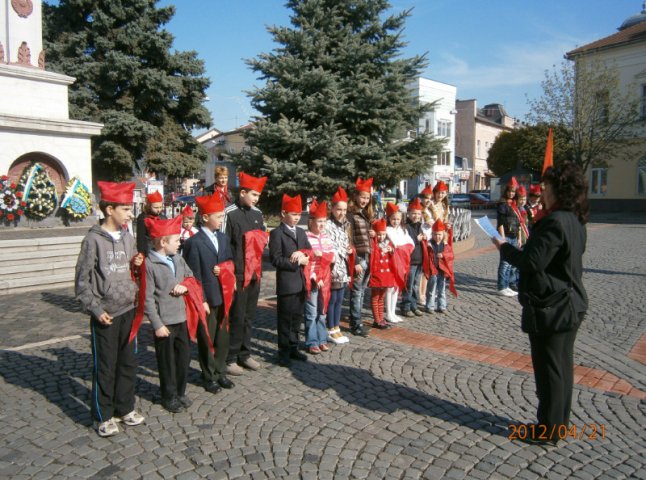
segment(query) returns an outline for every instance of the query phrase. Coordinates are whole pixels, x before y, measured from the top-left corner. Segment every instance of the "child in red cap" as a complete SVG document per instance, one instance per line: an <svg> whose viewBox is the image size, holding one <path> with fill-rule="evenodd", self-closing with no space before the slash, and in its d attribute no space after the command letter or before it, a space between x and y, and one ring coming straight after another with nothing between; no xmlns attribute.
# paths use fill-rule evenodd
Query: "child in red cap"
<svg viewBox="0 0 646 480"><path fill-rule="evenodd" d="M299 331L304 319L304 309L308 286L309 276L303 268L309 264L309 257L311 253L311 245L304 230L297 227L302 211L302 204L300 195L293 197L283 194L281 210L281 224L270 233L269 242L269 251L271 263L276 269L277 319L278 353L279 366L289 366L292 360L306 361L308 357L298 350L299 344Z"/></svg>
<svg viewBox="0 0 646 480"><path fill-rule="evenodd" d="M163 213L163 196L157 191L146 195L146 199L142 211L137 218L136 227L137 250L146 256L152 245L151 239L148 234L145 223L145 218L162 219L166 219L166 217Z"/></svg>
<svg viewBox="0 0 646 480"><path fill-rule="evenodd" d="M183 246L186 241L197 233L198 233L198 229L194 227L195 221L195 213L190 205L186 205L181 213L182 219L180 234L180 252L184 251L183 250Z"/></svg>
<svg viewBox="0 0 646 480"><path fill-rule="evenodd" d="M429 313L436 311L440 313L446 313L447 307L446 290L446 280L449 279L451 292L457 295L454 285L454 277L453 268L454 254L451 245L445 241L446 235L446 227L442 220L438 218L433 225L432 230L432 237L429 243L429 260L430 274L427 285L425 311Z"/></svg>
<svg viewBox="0 0 646 480"><path fill-rule="evenodd" d="M185 394L190 361L190 346L187 322L185 300L181 297L188 292L187 287L181 284L185 278L194 276L181 255L177 255L180 244L180 233L182 216L169 220L145 219L146 226L152 241L152 247L148 254L145 266L146 276L145 314L151 322L154 330L154 344L160 380L161 400L162 406L171 413L177 413L190 406L192 402Z"/></svg>
<svg viewBox="0 0 646 480"><path fill-rule="evenodd" d="M386 232L386 219L380 219L372 223L372 228L375 232L375 237L372 242L371 266L370 264L371 274L369 284L371 291L371 305L374 319L373 328L386 329L391 326L384 320L385 297L387 289L395 285L395 279L393 269L392 260L394 249L392 243L388 240Z"/></svg>
<svg viewBox="0 0 646 480"><path fill-rule="evenodd" d="M144 422L144 417L135 411L135 380L137 368L134 343L129 340L135 314L135 302L138 288L132 278L131 265L140 266L144 256L137 254L134 237L122 226L133 219L132 208L134 183L97 182L101 196L99 207L105 219L101 226L94 225L83 240L76 266L75 285L75 295L85 311L91 314L91 339L93 359L91 411L98 434L103 437L111 436L120 432L116 422L122 422L129 426L135 426Z"/></svg>
<svg viewBox="0 0 646 480"><path fill-rule="evenodd" d="M394 248L394 259L398 260L395 265L395 278L400 280L396 285L387 289L385 299L385 320L391 323L399 323L403 321L396 313L397 300L400 292L403 288L410 268L411 253L414 248L414 243L403 223L403 214L395 204L388 202L386 206L386 210L388 225L386 230L387 236Z"/></svg>

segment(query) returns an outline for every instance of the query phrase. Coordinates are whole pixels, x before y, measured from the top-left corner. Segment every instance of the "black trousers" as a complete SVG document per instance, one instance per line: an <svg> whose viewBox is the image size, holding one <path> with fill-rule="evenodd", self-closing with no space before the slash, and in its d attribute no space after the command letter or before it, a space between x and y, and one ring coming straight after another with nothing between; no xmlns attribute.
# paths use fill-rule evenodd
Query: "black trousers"
<svg viewBox="0 0 646 480"><path fill-rule="evenodd" d="M227 363L234 363L237 361L243 361L249 358L251 354L251 334L253 323L255 319L260 289L260 279L253 279L247 287L243 289L243 280L236 280L236 290L230 312L230 345L229 352L227 356Z"/></svg>
<svg viewBox="0 0 646 480"><path fill-rule="evenodd" d="M103 423L114 416L124 416L134 410L135 400L134 396L137 365L135 355L135 340L128 342L135 313L135 308L123 314L114 317L111 325L103 325L93 315L90 320L91 334L91 345L93 357L93 365L91 403L91 412L93 419Z"/></svg>
<svg viewBox="0 0 646 480"><path fill-rule="evenodd" d="M304 311L306 292L303 291L295 294L283 295L277 295L277 325L278 347L279 351L289 351L297 350L299 343L299 330L304 320Z"/></svg>
<svg viewBox="0 0 646 480"><path fill-rule="evenodd" d="M223 315L224 311L223 305L218 306L210 306L210 312L207 318L208 338L202 324L198 323L197 335L198 353L198 357L202 373L202 381L209 382L217 381L220 377L226 373L226 361L230 345L230 334L225 327ZM214 354L210 349L209 338L215 348Z"/></svg>
<svg viewBox="0 0 646 480"><path fill-rule="evenodd" d="M574 366L573 357L574 345L578 328L571 331L546 336L529 334L538 403L537 416L538 423L548 426L548 435L552 426L569 425L573 384L573 370Z"/></svg>
<svg viewBox="0 0 646 480"><path fill-rule="evenodd" d="M160 380L161 395L163 400L168 401L177 396L182 396L185 394L188 372L190 361L190 346L186 321L178 324L165 325L171 334L167 337L154 337L154 344Z"/></svg>

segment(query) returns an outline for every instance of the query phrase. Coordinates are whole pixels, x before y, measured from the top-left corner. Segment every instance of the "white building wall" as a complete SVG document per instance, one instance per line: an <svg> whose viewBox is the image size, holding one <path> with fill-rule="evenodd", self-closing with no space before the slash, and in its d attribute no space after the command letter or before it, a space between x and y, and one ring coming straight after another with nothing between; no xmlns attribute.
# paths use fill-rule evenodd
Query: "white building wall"
<svg viewBox="0 0 646 480"><path fill-rule="evenodd" d="M33 1L33 11L28 17L24 18L19 16L11 5L11 0L0 0L0 25L2 25L4 34L0 40L3 45L5 53L5 60L15 64L18 60L18 50L23 41L27 43L31 53L31 65L38 66L38 57L43 48L42 41L42 9L41 0Z"/></svg>

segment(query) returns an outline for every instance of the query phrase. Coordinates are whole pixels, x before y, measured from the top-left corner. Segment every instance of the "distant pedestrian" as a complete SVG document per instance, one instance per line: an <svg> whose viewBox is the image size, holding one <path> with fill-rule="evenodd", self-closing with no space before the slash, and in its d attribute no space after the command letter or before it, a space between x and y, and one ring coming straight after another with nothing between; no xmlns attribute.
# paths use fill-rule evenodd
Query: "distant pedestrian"
<svg viewBox="0 0 646 480"><path fill-rule="evenodd" d="M146 195L146 200L141 213L137 218L136 225L136 232L137 248L138 252L146 255L152 246L152 243L145 224L145 218L162 219L166 219L167 217L163 212L164 208L162 195L157 191L153 192L153 193Z"/></svg>
<svg viewBox="0 0 646 480"><path fill-rule="evenodd" d="M75 294L86 312L90 313L91 345L93 359L91 405L91 412L99 436L106 437L119 433L118 422L131 426L141 425L145 419L135 409L135 382L136 372L135 343L129 341L135 314L135 302L138 288L132 277L131 265L138 267L143 263L143 256L137 253L134 238L122 226L133 218L132 210L134 183L115 183L98 181L101 196L99 207L105 219L101 226L94 225L83 240L76 266L75 285Z"/></svg>
<svg viewBox="0 0 646 480"><path fill-rule="evenodd" d="M497 208L497 228L500 235L504 239L511 245L518 246L518 240L520 233L520 220L518 215L514 212L516 196L516 191L519 185L515 177L512 177L505 187L500 201ZM499 262L497 286L498 294L504 296L517 296L518 270L501 257Z"/></svg>

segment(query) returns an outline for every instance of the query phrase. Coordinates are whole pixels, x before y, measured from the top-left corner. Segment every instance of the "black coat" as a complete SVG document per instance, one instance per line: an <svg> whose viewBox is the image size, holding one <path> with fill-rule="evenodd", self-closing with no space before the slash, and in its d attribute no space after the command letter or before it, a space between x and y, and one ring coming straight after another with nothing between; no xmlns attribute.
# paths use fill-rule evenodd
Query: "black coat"
<svg viewBox="0 0 646 480"><path fill-rule="evenodd" d="M587 232L585 228L571 212L557 210L537 222L532 233L523 249L520 250L506 243L501 246L501 258L520 270L519 293L530 293L539 298L545 298L554 293L562 290L572 284L573 290L572 302L576 313L586 312L588 305L588 299L582 280L582 257L586 247Z"/></svg>
<svg viewBox="0 0 646 480"><path fill-rule="evenodd" d="M152 248L152 241L149 235L145 222L145 218L156 218L164 220L167 219L166 215L162 213L157 217L152 216L144 212L139 214L136 220L136 233L137 251L146 255L149 253Z"/></svg>
<svg viewBox="0 0 646 480"><path fill-rule="evenodd" d="M306 286L303 267L295 263L290 262L290 258L293 253L299 250L312 248L310 243L304 230L300 228L296 227L296 240L292 235L283 222L280 226L271 231L269 239L269 250L271 262L276 269L276 291L278 295L285 295L298 293L304 290Z"/></svg>
<svg viewBox="0 0 646 480"><path fill-rule="evenodd" d="M220 230L226 234L230 242L235 268L235 274L238 281L242 281L244 277L245 259L245 251L244 234L249 231L258 229L266 231L263 218L262 213L257 207L244 207L236 202L225 209L225 218Z"/></svg>
<svg viewBox="0 0 646 480"><path fill-rule="evenodd" d="M219 306L223 302L220 283L218 277L214 275L212 270L214 266L225 261L233 259L229 241L226 235L220 232L216 232L218 247L217 253L213 244L205 232L201 230L183 244L183 257L195 276L202 284L205 299L210 306Z"/></svg>

